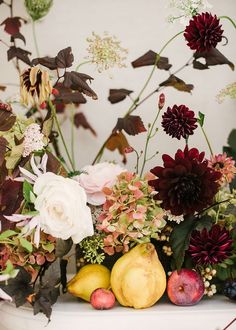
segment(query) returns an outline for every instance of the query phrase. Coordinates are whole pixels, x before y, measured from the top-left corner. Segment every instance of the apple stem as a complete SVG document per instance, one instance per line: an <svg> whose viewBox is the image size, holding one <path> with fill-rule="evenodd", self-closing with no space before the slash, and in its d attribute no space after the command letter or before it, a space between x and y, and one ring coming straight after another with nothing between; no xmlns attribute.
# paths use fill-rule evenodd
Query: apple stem
<svg viewBox="0 0 236 330"><path fill-rule="evenodd" d="M229 328L236 320L236 318L235 318L222 330L225 330Z"/></svg>

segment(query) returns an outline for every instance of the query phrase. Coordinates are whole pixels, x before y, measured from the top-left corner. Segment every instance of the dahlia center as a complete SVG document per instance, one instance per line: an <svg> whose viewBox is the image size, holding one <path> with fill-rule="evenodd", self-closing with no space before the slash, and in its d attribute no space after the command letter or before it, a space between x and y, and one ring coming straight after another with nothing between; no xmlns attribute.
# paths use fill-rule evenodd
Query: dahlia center
<svg viewBox="0 0 236 330"><path fill-rule="evenodd" d="M188 174L188 175L180 177L177 183L173 189L177 198L178 204L179 204L183 203L192 205L191 204L198 200L201 192L201 182L197 176L192 174Z"/></svg>

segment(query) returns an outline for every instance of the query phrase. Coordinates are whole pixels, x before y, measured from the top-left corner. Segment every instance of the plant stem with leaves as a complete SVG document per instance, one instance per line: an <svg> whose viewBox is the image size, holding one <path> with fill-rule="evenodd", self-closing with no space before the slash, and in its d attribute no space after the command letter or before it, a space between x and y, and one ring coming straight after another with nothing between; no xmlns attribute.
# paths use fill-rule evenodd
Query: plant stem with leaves
<svg viewBox="0 0 236 330"><path fill-rule="evenodd" d="M151 71L142 88L138 95L134 100L124 116L124 118L131 114L137 107L140 103L142 102L138 103L142 95L146 89L148 85L151 80L154 73L157 65L160 59L160 56L167 46L176 38L180 35L183 34L184 31L180 31L167 41L156 56L156 59ZM98 152L93 162L91 163L93 164L97 163L101 158L103 154L105 147L108 141L112 134L110 134L108 138L105 141Z"/></svg>

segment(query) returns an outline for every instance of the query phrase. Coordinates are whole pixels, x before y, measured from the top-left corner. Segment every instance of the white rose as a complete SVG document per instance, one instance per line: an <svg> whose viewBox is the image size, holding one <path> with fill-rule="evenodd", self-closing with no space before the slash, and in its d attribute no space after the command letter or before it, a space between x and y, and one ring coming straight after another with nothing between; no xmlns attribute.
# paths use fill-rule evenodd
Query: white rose
<svg viewBox="0 0 236 330"><path fill-rule="evenodd" d="M118 175L126 170L120 166L116 164L105 162L100 163L93 165L85 166L82 170L84 173L76 177L76 179L84 189L87 195L88 202L92 205L96 205L96 206L104 204L105 200L105 195L103 192L103 188L106 187L111 188L114 184L116 180Z"/></svg>
<svg viewBox="0 0 236 330"><path fill-rule="evenodd" d="M86 205L87 201L85 190L79 185L79 183L71 179L60 176L50 172L43 174L36 179L33 190L37 196L35 202L35 209L39 211L40 225L41 229L46 233L58 238L65 240L71 237L74 243L76 244L83 240L85 237L93 235L94 231L90 208Z"/></svg>

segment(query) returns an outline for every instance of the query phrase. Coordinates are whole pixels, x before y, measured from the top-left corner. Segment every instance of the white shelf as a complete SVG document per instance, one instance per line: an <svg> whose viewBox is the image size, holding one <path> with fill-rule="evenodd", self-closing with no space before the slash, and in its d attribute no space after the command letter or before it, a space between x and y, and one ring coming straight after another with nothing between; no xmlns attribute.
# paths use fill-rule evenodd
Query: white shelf
<svg viewBox="0 0 236 330"><path fill-rule="evenodd" d="M67 330L69 326L73 330L102 330L106 329L113 330L173 330L222 330L230 321L236 317L236 303L229 300L222 296L218 296L211 299L205 299L195 306L183 307L176 306L163 299L154 306L150 308L142 310L137 310L121 307L117 304L112 310L100 311L94 310L90 304L82 302L78 302L76 298L66 294L54 305L51 321L45 330ZM44 330L47 323L45 316L41 315L33 316L32 311L30 307L23 307L16 309L11 303L3 303L0 307L0 330ZM236 323L229 328L229 330L236 330Z"/></svg>

